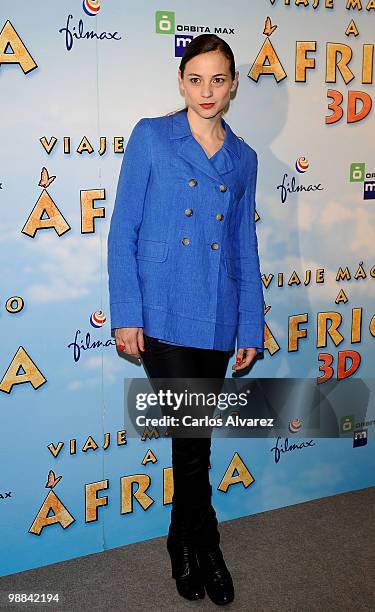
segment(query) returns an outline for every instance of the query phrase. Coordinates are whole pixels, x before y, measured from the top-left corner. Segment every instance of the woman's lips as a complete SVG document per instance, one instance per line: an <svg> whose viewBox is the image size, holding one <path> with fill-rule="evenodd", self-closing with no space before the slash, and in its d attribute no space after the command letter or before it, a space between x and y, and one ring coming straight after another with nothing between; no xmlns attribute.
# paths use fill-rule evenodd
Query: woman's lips
<svg viewBox="0 0 375 612"><path fill-rule="evenodd" d="M210 107L214 106L215 103L203 103L205 104L201 104L199 105L203 108L212 108Z"/></svg>

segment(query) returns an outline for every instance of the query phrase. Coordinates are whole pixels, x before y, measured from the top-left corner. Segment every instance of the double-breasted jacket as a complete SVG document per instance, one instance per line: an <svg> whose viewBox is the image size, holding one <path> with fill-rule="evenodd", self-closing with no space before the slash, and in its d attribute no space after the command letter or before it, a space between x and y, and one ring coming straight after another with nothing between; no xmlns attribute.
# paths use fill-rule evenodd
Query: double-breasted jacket
<svg viewBox="0 0 375 612"><path fill-rule="evenodd" d="M108 264L111 330L121 327L142 327L146 334L174 344L222 350L233 350L237 338L237 348L255 347L260 351L264 351L264 303L255 224L255 198L257 175L257 155L254 149L234 134L229 125L221 118L226 137L222 146L210 159L192 134L185 109L171 115L140 119L134 127L127 144L121 167L108 238Z"/></svg>

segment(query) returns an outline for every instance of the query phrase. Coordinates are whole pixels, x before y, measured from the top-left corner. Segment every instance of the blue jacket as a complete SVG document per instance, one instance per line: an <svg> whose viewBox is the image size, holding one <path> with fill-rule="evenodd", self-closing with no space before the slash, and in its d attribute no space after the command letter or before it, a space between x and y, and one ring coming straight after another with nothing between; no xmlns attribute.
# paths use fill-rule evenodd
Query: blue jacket
<svg viewBox="0 0 375 612"><path fill-rule="evenodd" d="M140 119L133 129L123 158L108 238L108 263L111 329L123 327L142 327L147 335L181 345L222 350L234 350L237 337L237 348L255 347L260 351L264 351L264 303L255 224L255 198L257 174L257 154L249 145L235 135L227 123L221 118L225 133L225 140L221 148L210 159L192 134L186 112L180 111L172 115Z"/></svg>

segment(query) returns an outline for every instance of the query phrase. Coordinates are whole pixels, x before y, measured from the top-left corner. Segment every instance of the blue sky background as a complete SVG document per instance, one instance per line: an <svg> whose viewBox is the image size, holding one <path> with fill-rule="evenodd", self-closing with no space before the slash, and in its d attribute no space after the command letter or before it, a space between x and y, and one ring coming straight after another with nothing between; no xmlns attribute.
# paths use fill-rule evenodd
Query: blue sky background
<svg viewBox="0 0 375 612"><path fill-rule="evenodd" d="M124 378L144 377L143 368L119 357L113 346L87 349L75 363L70 345L78 331L104 343L110 339L109 322L96 330L90 324L90 313L102 309L109 317L106 260L106 242L122 156L109 147L115 136L123 136L125 144L134 124L143 116L158 116L184 106L179 92L173 36L155 34L155 10L175 10L176 23L235 28L235 35L223 35L233 48L240 77L239 89L225 120L258 152L257 210L261 217L257 229L262 273L276 276L268 289L264 289L266 303L272 307L265 318L281 349L257 362L251 377L314 378L319 375L318 352L332 352L336 364L338 350L358 350L362 363L354 376L369 380L373 377L374 341L368 328L373 314L373 281L370 277L375 242L374 201L363 201L362 184L348 182L350 162L365 162L367 170L375 172L372 141L368 135L374 127L374 113L358 124L325 125L328 100L326 92L331 87L343 92L345 108L348 88L374 93L374 87L360 83L362 44L374 42L372 14L348 12L337 2L334 11L281 5L259 0L237 0L236 6L225 0L220 3L176 0L168 6L150 0L131 3L114 0L103 1L97 17L87 17L80 1L23 3L19 0L1 1L0 28L9 19L39 67L25 76L18 65L0 65L1 94L0 202L3 212L0 233L2 288L0 373L2 378L19 346L24 348L48 381L36 391L30 384L16 385L10 394L0 393L2 426L0 492L12 491L11 499L0 499L1 537L7 548L0 569L2 575L166 534L171 507L162 503L163 468L170 466L170 440L158 440L145 443L130 438L126 446L115 445L116 432L124 428ZM373 428L367 446L352 449L352 438L315 439L315 446L286 454L276 465L270 451L275 439L213 441L211 480L220 521L373 485L374 451ZM42 165L57 177L47 190L72 229L59 238L54 230L41 230L32 238L21 232L42 190L38 185ZM48 492L44 485L50 468L63 477L54 490L76 520L66 531L59 524L44 529L39 537L27 532ZM269 76L256 83L246 76L262 45L264 22L267 14L278 27L271 39L288 77L278 84ZM134 500L134 514L120 515L120 476L137 473L148 474L152 480L148 492L155 502L146 512ZM327 41L351 44L354 54L350 65L356 77L348 87L338 74L337 84L325 83L325 46ZM298 177L302 184L321 183L324 191L290 195L283 205L276 187L285 173L295 177L294 161L303 154L309 161L309 172ZM105 188L105 200L95 204L106 208L105 218L96 220L93 234L81 234L80 190ZM67 51L60 30L71 12L75 27L82 18L86 29L120 33L121 41L75 40L71 51ZM330 310L341 312L343 341L337 348L329 338L326 348L316 349L317 313ZM84 484L109 479L107 506L99 509L99 521L85 525ZM317 40L316 69L307 71L307 83L294 83L295 40ZM249 488L236 483L224 494L216 489L236 451L256 480ZM300 340L299 351L288 353L288 317L308 313L308 337ZM75 438L80 449L90 434L102 445L104 432L110 432L114 441L110 448L69 455L69 439ZM303 280L306 269L325 269L325 283L288 287L287 281L294 269ZM97 150L100 136L108 136L107 154L80 155L74 150L85 135ZM351 308L363 308L362 342L350 344ZM345 283L334 281L338 268L348 266L353 277L361 261L369 278ZM9 314L4 307L7 298L21 295L26 303L20 314ZM58 137L54 151L48 156L38 139ZM353 17L361 35L347 39L344 32ZM63 441L65 446L56 460L46 445ZM149 447L155 453L157 463L140 464ZM72 154L63 155L62 137L71 136ZM345 288L349 303L334 305L340 288ZM375 417L373 394L366 409L367 419ZM283 288L276 285L278 272L285 274Z"/></svg>

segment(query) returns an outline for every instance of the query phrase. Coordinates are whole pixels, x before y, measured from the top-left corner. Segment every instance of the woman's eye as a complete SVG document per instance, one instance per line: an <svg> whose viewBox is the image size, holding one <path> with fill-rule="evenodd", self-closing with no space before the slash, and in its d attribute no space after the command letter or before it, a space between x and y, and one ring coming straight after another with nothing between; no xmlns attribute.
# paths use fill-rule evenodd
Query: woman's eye
<svg viewBox="0 0 375 612"><path fill-rule="evenodd" d="M221 84L223 81L224 83L224 78L220 77L216 77L212 80L215 82ZM198 77L194 77L190 79L191 83L196 84L200 79Z"/></svg>

